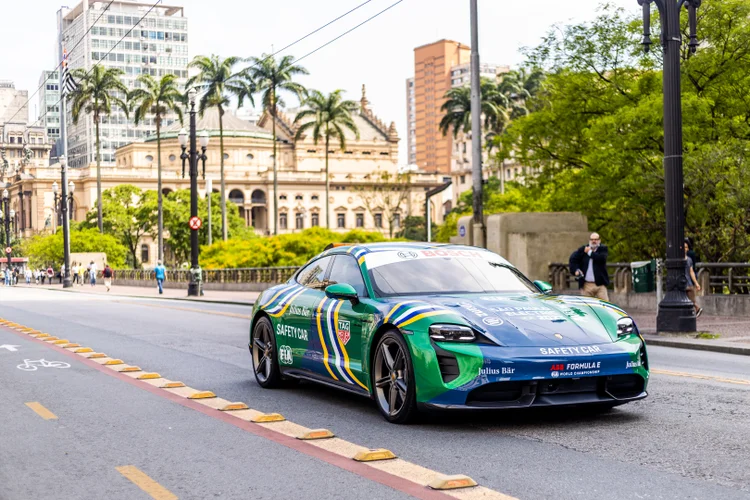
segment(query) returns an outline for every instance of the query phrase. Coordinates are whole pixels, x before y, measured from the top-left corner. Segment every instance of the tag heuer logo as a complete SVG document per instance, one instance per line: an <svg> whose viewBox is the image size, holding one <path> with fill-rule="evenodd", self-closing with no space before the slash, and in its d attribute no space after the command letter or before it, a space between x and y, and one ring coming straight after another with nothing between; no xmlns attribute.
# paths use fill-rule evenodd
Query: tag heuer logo
<svg viewBox="0 0 750 500"><path fill-rule="evenodd" d="M345 320L338 320L338 328L337 335L341 342L346 345L350 339L350 322Z"/></svg>

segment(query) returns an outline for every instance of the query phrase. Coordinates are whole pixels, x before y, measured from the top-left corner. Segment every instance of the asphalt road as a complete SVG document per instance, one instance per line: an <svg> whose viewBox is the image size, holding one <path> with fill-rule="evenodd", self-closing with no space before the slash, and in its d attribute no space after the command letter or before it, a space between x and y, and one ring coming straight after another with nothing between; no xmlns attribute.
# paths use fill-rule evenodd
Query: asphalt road
<svg viewBox="0 0 750 500"><path fill-rule="evenodd" d="M311 428L327 428L345 440L371 448L386 448L412 463L447 474L467 474L486 487L520 499L729 499L750 497L750 383L750 357L656 347L649 349L652 373L648 398L601 415L570 411L435 415L414 426L394 426L384 421L371 401L310 384L282 390L263 390L255 383L246 346L250 307L83 295L49 291L0 288L0 316L80 344L202 390L209 390L230 401L241 401L262 412L280 412L290 421ZM0 350L0 498L151 498L115 468L132 465L179 498L269 498L306 496L312 498L401 498L405 492L238 428L119 380L49 347L0 327L0 345L16 345L19 351ZM17 369L24 359L43 359L68 362L71 368ZM25 404L38 401L58 418L46 421Z"/></svg>

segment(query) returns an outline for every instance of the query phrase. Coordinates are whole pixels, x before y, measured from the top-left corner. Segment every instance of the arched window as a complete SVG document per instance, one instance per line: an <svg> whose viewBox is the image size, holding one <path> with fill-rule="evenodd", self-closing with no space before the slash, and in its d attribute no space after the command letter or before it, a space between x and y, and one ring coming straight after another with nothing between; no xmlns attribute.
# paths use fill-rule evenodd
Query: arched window
<svg viewBox="0 0 750 500"><path fill-rule="evenodd" d="M259 189L257 189L252 192L251 197L251 203L256 204L265 204L266 202L266 196L265 192Z"/></svg>
<svg viewBox="0 0 750 500"><path fill-rule="evenodd" d="M229 201L230 201L236 204L241 205L244 203L244 195L242 191L238 189L233 189L229 194Z"/></svg>
<svg viewBox="0 0 750 500"><path fill-rule="evenodd" d="M146 244L142 244L141 247L141 263L145 263L149 262L149 256L150 258L149 251L149 246Z"/></svg>

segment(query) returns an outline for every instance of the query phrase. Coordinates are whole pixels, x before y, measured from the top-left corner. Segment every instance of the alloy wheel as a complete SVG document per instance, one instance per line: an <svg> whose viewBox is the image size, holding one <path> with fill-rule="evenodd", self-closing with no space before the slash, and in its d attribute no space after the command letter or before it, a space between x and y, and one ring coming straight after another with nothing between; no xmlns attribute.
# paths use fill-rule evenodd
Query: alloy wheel
<svg viewBox="0 0 750 500"><path fill-rule="evenodd" d="M397 416L407 402L407 393L409 385L409 375L407 367L405 354L401 346L395 340L387 339L380 344L380 348L376 354L375 365L375 386L376 396L382 409L392 417Z"/></svg>

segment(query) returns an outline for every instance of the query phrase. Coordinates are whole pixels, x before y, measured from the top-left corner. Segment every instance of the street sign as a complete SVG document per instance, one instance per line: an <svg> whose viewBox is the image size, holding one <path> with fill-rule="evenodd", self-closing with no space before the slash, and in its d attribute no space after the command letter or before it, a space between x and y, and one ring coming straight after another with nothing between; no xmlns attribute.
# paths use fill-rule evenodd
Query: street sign
<svg viewBox="0 0 750 500"><path fill-rule="evenodd" d="M6 254L11 254L12 252L12 248L7 246L5 250Z"/></svg>
<svg viewBox="0 0 750 500"><path fill-rule="evenodd" d="M460 237L465 237L466 233L466 229L465 226L461 225L459 228L459 233Z"/></svg>
<svg viewBox="0 0 750 500"><path fill-rule="evenodd" d="M190 218L189 222L189 226L191 230L197 230L201 228L202 224L202 222L200 218L196 216L194 216Z"/></svg>

